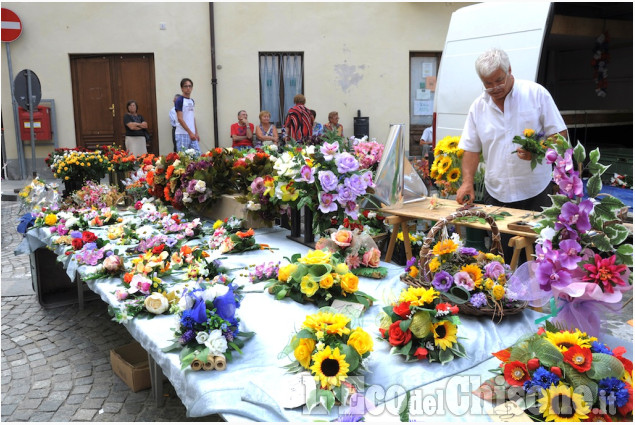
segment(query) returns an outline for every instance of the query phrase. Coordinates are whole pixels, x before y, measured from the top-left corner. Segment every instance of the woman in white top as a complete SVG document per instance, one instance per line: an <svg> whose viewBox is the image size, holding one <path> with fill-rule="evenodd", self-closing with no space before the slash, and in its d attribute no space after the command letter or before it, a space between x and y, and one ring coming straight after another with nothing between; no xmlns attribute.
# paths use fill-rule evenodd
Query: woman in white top
<svg viewBox="0 0 635 425"><path fill-rule="evenodd" d="M278 133L275 125L270 122L271 118L271 114L267 110L259 112L259 116L260 124L256 128L256 140L255 147L260 147L264 145L278 144Z"/></svg>

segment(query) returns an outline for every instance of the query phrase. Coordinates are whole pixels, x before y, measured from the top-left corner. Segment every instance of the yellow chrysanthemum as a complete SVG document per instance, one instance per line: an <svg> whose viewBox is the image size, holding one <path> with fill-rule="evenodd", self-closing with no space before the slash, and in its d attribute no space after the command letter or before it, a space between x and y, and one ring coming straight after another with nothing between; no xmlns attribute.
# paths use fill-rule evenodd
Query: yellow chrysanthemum
<svg viewBox="0 0 635 425"><path fill-rule="evenodd" d="M447 178L447 180L451 183L457 182L460 178L461 176L461 172L459 168L452 168L449 172Z"/></svg>
<svg viewBox="0 0 635 425"><path fill-rule="evenodd" d="M317 331L324 331L328 334L337 334L341 336L344 334L349 334L351 330L346 327L350 320L347 316L338 313L324 312L319 312L315 314L307 316L303 324L304 327Z"/></svg>
<svg viewBox="0 0 635 425"><path fill-rule="evenodd" d="M312 356L313 364L311 367L315 380L320 383L321 388L331 390L334 386L338 387L346 380L349 369L349 365L344 354L340 353L339 348L332 350L329 345L323 350L318 352Z"/></svg>
<svg viewBox="0 0 635 425"><path fill-rule="evenodd" d="M216 221L213 225L213 229L215 230L222 226L225 223L220 219Z"/></svg>
<svg viewBox="0 0 635 425"><path fill-rule="evenodd" d="M410 302L412 306L422 306L426 304L430 304L439 296L439 292L438 292L432 287L428 288L418 287L410 287L401 292L399 298L399 302Z"/></svg>
<svg viewBox="0 0 635 425"><path fill-rule="evenodd" d="M479 266L477 264L471 263L473 264L468 264L463 266L460 271L467 272L470 276L470 277L475 283L480 280L482 280L483 273Z"/></svg>
<svg viewBox="0 0 635 425"><path fill-rule="evenodd" d="M494 285L492 289L492 295L495 300L501 300L505 295L505 289L503 286L499 285Z"/></svg>
<svg viewBox="0 0 635 425"><path fill-rule="evenodd" d="M433 253L440 256L445 254L449 254L455 252L458 246L454 241L450 239L446 239L437 243L433 248Z"/></svg>
<svg viewBox="0 0 635 425"><path fill-rule="evenodd" d="M584 333L583 333L578 330L575 332L566 331L558 332L546 332L546 339L559 349L562 352L566 352L570 348L575 345L586 348L590 348L592 340Z"/></svg>
<svg viewBox="0 0 635 425"><path fill-rule="evenodd" d="M320 287L318 283L309 276L311 275L307 275L302 278L300 288L301 292L309 297L313 296L317 291Z"/></svg>
<svg viewBox="0 0 635 425"><path fill-rule="evenodd" d="M450 347L457 342L456 336L457 332L457 327L452 323L448 321L440 321L442 322L433 323L431 327L433 333L435 346L445 350Z"/></svg>
<svg viewBox="0 0 635 425"><path fill-rule="evenodd" d="M553 384L547 389L541 389L541 397L538 401L539 409L546 421L563 422L580 422L588 417L587 415L591 409L586 403L582 394L575 393L573 388L569 387L560 382L557 387Z"/></svg>
<svg viewBox="0 0 635 425"><path fill-rule="evenodd" d="M439 260L437 259L439 258L433 257L428 263L428 265L430 272L434 273L438 270L441 265Z"/></svg>

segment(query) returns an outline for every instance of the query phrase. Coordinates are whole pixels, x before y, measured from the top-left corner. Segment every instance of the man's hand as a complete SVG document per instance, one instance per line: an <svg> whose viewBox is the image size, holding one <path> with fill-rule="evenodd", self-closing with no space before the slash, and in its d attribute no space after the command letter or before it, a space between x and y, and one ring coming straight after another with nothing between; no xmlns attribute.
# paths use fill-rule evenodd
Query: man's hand
<svg viewBox="0 0 635 425"><path fill-rule="evenodd" d="M457 191L456 198L457 203L461 204L461 205L474 203L475 196L473 184L467 184L463 183Z"/></svg>
<svg viewBox="0 0 635 425"><path fill-rule="evenodd" d="M532 157L532 153L523 149L519 147L516 152L519 159L524 160L531 161Z"/></svg>

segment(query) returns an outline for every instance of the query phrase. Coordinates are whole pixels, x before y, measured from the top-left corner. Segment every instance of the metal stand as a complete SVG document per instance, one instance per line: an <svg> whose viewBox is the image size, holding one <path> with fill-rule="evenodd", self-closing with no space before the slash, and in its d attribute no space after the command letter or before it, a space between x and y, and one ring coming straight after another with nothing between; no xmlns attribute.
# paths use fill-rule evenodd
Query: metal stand
<svg viewBox="0 0 635 425"><path fill-rule="evenodd" d="M150 374L151 382L151 388L152 394L154 398L156 407L162 407L165 403L165 398L163 395L163 383L164 375L161 368L155 361L149 353L148 358Z"/></svg>
<svg viewBox="0 0 635 425"><path fill-rule="evenodd" d="M292 209L290 218L291 234L287 238L311 248L315 248L315 244L313 232L313 211L305 207L302 212Z"/></svg>

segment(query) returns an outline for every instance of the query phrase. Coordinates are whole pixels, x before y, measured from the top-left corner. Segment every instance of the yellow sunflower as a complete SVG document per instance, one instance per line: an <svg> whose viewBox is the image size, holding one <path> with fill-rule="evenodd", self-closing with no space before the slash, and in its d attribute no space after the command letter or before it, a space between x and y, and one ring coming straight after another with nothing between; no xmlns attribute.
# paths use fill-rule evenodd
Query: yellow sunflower
<svg viewBox="0 0 635 425"><path fill-rule="evenodd" d="M446 239L446 240L438 242L433 248L433 254L441 256L439 255L449 254L455 252L458 246L455 242L450 239Z"/></svg>
<svg viewBox="0 0 635 425"><path fill-rule="evenodd" d="M481 280L483 275L482 271L478 265L473 263L472 264L468 264L462 267L460 271L467 272L470 276L471 278L475 283Z"/></svg>
<svg viewBox="0 0 635 425"><path fill-rule="evenodd" d="M575 345L586 348L591 348L591 339L585 334L576 329L576 332L565 331L561 332L546 332L546 339L559 349L562 352L566 352L570 348Z"/></svg>
<svg viewBox="0 0 635 425"><path fill-rule="evenodd" d="M330 391L334 385L339 387L343 381L347 378L347 374L349 370L349 365L346 361L345 355L340 352L338 347L333 350L328 346L323 350L318 352L312 356L313 364L310 368L314 375L315 380L319 382L321 387Z"/></svg>
<svg viewBox="0 0 635 425"><path fill-rule="evenodd" d="M437 323L433 323L431 327L433 332L435 346L440 347L443 351L450 347L457 342L456 336L457 332L457 327L452 323L448 321L441 321Z"/></svg>
<svg viewBox="0 0 635 425"><path fill-rule="evenodd" d="M451 166L452 164L452 160L451 158L446 156L442 156L439 160L438 165L438 171L440 175L446 173Z"/></svg>
<svg viewBox="0 0 635 425"><path fill-rule="evenodd" d="M437 157L443 152L446 150L447 137L437 142L437 143L434 150L434 156Z"/></svg>
<svg viewBox="0 0 635 425"><path fill-rule="evenodd" d="M539 409L546 421L563 422L579 422L588 418L587 414L592 409L586 403L581 394L575 393L573 389L559 382L557 387L553 384L547 389L541 389L542 396L538 401L539 405Z"/></svg>
<svg viewBox="0 0 635 425"><path fill-rule="evenodd" d="M447 177L447 180L451 183L457 182L460 178L461 177L461 173L460 169L455 167L450 170Z"/></svg>
<svg viewBox="0 0 635 425"><path fill-rule="evenodd" d="M399 297L399 302L410 302L412 306L421 306L432 303L440 294L432 287L428 288L418 287L410 287L407 289L402 291Z"/></svg>
<svg viewBox="0 0 635 425"><path fill-rule="evenodd" d="M461 137L455 136L453 137L446 138L447 140L444 147L444 151L447 153L456 153L458 150L458 145Z"/></svg>
<svg viewBox="0 0 635 425"><path fill-rule="evenodd" d="M337 334L341 336L344 334L349 334L351 330L346 327L350 320L347 316L338 313L322 312L315 313L317 314L307 316L303 324L304 327L318 331L324 331L328 334Z"/></svg>

